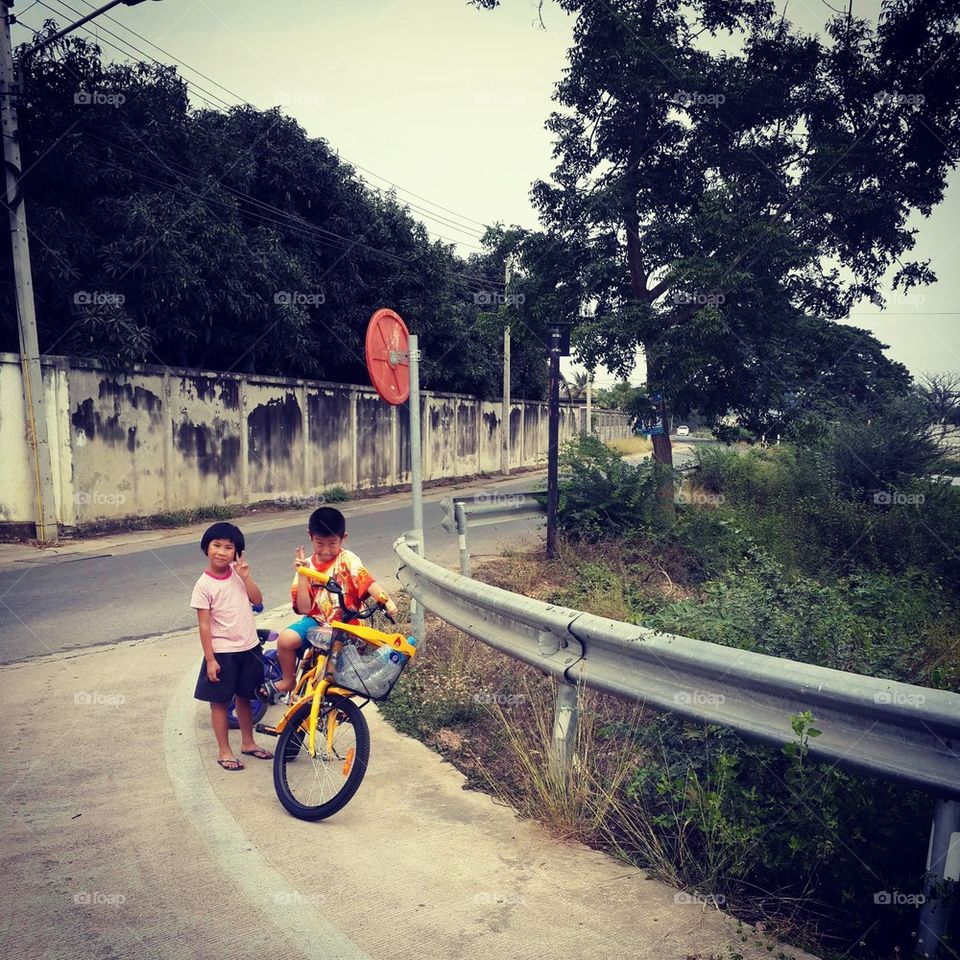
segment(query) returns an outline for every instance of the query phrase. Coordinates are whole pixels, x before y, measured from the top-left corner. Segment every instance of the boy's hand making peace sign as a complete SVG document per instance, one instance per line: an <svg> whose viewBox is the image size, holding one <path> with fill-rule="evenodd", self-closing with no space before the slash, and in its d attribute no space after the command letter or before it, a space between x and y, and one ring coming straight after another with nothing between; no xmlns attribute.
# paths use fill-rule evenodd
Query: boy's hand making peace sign
<svg viewBox="0 0 960 960"><path fill-rule="evenodd" d="M295 570L307 564L307 559L304 551L304 547L301 545L297 550L293 563Z"/></svg>

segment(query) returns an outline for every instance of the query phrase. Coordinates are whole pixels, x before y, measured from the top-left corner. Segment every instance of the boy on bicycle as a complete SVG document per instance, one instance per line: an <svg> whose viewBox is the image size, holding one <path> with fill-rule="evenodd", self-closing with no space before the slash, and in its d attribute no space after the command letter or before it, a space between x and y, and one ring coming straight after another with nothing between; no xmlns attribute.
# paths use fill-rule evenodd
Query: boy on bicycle
<svg viewBox="0 0 960 960"><path fill-rule="evenodd" d="M190 606L197 610L200 638L204 656L195 690L195 698L210 703L212 725L219 749L218 764L226 771L240 771L245 767L234 754L229 743L228 712L229 702L236 696L235 709L241 732L241 753L259 759L272 759L272 754L259 747L253 737L252 717L250 703L263 679L263 661L251 606L262 604L262 593L243 557L246 542L242 533L234 524L219 522L208 528L201 541L201 549L208 559L208 566L193 588Z"/></svg>
<svg viewBox="0 0 960 960"><path fill-rule="evenodd" d="M293 567L311 566L317 571L331 575L341 587L347 607L356 611L367 596L384 606L390 616L397 617L397 607L386 592L373 578L357 555L343 548L343 543L347 539L345 518L341 512L331 507L321 507L310 514L308 532L313 548L312 556L307 561L303 546L298 547ZM337 596L303 574L295 573L291 591L294 611L302 616L280 633L277 642L277 653L284 677L277 682L269 681L260 688L260 699L270 699L273 695L290 691L294 687L297 659L308 649L307 632L316 626L341 619L342 614Z"/></svg>

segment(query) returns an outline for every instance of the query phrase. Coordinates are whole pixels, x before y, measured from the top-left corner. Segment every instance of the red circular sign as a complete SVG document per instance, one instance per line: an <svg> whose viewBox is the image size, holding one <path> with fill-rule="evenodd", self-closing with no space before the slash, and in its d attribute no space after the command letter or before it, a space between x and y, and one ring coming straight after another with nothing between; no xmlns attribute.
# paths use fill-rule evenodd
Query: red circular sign
<svg viewBox="0 0 960 960"><path fill-rule="evenodd" d="M409 332L404 322L396 312L386 307L376 311L369 321L365 343L366 362L371 381L380 396L390 404L397 405L404 403L409 397Z"/></svg>

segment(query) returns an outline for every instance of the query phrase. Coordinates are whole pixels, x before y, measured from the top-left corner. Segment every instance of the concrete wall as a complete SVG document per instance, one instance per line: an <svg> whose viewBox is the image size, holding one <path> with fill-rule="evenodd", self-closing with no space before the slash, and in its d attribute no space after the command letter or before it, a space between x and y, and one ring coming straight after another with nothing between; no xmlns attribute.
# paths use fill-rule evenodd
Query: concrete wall
<svg viewBox="0 0 960 960"><path fill-rule="evenodd" d="M384 403L372 388L283 378L142 366L128 372L108 371L89 361L44 358L44 385L59 521L65 527L88 521L147 515L219 503L243 503L305 497L339 484L349 490L381 488L410 482L409 410ZM426 480L500 471L501 404L454 394L424 392L421 399L423 470ZM0 532L32 525L34 501L33 476L24 423L19 357L0 353ZM531 401L512 404L510 426L512 467L534 466L546 460L548 419L547 404ZM561 405L561 442L580 432L585 422L583 406ZM623 415L596 411L598 430L605 440L630 433Z"/></svg>

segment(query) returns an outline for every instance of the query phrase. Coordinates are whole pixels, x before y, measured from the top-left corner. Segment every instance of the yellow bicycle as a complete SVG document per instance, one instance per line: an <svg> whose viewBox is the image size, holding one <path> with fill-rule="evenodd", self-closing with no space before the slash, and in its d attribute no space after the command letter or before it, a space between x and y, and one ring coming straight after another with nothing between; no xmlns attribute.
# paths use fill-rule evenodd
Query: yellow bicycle
<svg viewBox="0 0 960 960"><path fill-rule="evenodd" d="M370 753L369 727L360 709L370 700L385 700L405 666L416 653L416 639L400 633L386 633L364 625L337 621L310 631L308 637L315 658L312 667L302 670L290 699L290 705L276 725L258 724L258 732L280 737L274 757L274 785L279 800L291 815L309 821L323 820L339 811L353 798L365 775ZM321 584L339 600L344 621L370 618L378 607L356 611L346 607L342 590L335 579L306 566L298 570Z"/></svg>

